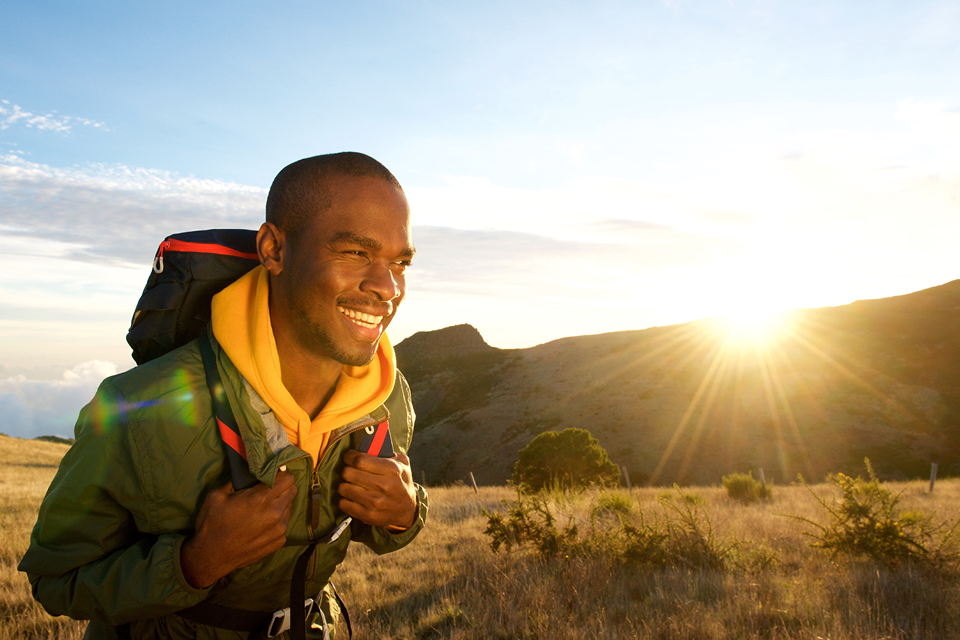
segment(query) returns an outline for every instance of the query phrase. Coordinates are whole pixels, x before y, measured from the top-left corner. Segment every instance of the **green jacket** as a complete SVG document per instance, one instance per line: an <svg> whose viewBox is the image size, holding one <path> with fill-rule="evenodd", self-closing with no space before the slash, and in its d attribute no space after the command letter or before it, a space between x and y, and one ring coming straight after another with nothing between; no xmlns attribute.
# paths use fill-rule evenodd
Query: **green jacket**
<svg viewBox="0 0 960 640"><path fill-rule="evenodd" d="M103 382L92 402L82 410L75 428L76 441L65 456L41 506L29 548L18 568L28 574L34 596L50 614L91 620L86 637L101 638L245 638L247 634L200 625L175 614L202 601L252 611L273 611L289 606L290 578L303 546L286 546L251 566L236 570L207 589L191 588L182 575L179 556L181 545L193 532L195 518L207 493L228 481L229 473L206 382L197 341ZM384 408L389 412L390 433L396 451L407 452L412 438L414 416L408 384L398 372L393 393L372 415L338 429L315 472L310 455L291 444L274 455L268 444L262 417L254 410L239 373L211 336L228 399L239 423L251 471L265 484L271 485L281 464L293 474L297 488L287 534L289 542L315 540L329 532L346 517L336 505L343 453L355 445L365 426L381 421ZM356 522L335 542L317 546L307 572L307 595L320 593L344 556L350 539L362 542L378 553L392 552L408 544L423 527L427 509L426 493L418 486L419 516L412 528L398 534ZM309 488L319 485L324 499L316 530L308 522Z"/></svg>

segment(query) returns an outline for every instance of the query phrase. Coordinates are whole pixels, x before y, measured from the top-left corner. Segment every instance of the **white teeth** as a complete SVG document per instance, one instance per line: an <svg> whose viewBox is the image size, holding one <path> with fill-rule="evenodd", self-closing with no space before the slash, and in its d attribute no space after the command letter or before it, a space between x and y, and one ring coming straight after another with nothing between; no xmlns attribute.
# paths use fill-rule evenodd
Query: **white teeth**
<svg viewBox="0 0 960 640"><path fill-rule="evenodd" d="M370 314L358 312L338 306L336 309L357 324L367 328L372 328L378 325L384 317L382 316L374 316Z"/></svg>

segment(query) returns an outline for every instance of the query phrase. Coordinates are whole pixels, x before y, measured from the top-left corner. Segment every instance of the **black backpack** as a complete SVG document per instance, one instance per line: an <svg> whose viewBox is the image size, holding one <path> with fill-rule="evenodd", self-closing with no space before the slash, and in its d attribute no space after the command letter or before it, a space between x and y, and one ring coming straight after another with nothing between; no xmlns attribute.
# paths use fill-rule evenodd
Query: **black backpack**
<svg viewBox="0 0 960 640"><path fill-rule="evenodd" d="M137 364L145 363L191 341L201 335L210 319L210 303L214 295L259 264L256 243L257 231L238 229L215 229L181 233L169 236L160 244L153 263L153 268L133 315L126 339L133 351L132 356Z"/></svg>

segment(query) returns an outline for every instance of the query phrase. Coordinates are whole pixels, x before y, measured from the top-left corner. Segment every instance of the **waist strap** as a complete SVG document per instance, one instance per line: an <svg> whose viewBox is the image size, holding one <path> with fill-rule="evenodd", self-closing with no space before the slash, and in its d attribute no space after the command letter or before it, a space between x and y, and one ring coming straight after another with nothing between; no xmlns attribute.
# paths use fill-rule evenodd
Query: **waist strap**
<svg viewBox="0 0 960 640"><path fill-rule="evenodd" d="M275 612L248 611L202 601L194 606L178 611L177 615L201 624L228 630L244 632L264 632L271 621ZM305 599L305 578L308 561L316 546L314 542L298 557L291 582L291 614L302 606ZM305 622L298 619L296 624L291 624L290 635L295 640L305 640Z"/></svg>
<svg viewBox="0 0 960 640"><path fill-rule="evenodd" d="M261 632L265 630L272 617L274 612L249 611L232 608L203 601L191 607L177 612L177 615L197 623L228 630L243 632Z"/></svg>
<svg viewBox="0 0 960 640"><path fill-rule="evenodd" d="M263 633L276 612L248 611L202 601L195 605L177 612L179 616L198 623L227 630L252 633ZM316 546L311 545L298 558L291 583L291 603L304 602L305 575L308 559ZM347 628L348 637L352 638L352 627L346 605L331 582L327 584L340 610L340 613ZM305 639L305 624L291 624L290 631L291 639ZM320 597L315 598L319 604ZM292 605L291 612L295 610Z"/></svg>

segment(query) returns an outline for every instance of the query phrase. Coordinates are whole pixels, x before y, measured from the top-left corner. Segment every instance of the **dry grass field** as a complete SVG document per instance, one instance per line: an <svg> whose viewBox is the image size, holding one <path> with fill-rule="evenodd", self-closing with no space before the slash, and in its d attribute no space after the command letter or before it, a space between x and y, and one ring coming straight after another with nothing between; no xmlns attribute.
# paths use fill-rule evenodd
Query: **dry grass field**
<svg viewBox="0 0 960 640"><path fill-rule="evenodd" d="M0 436L0 640L46 638L80 639L87 624L63 618L52 618L31 598L29 584L24 574L19 573L16 568L29 543L29 536L35 522L40 503L58 467L60 460L68 449L68 445Z"/></svg>
<svg viewBox="0 0 960 640"><path fill-rule="evenodd" d="M703 508L718 539L738 538L754 548L775 551L777 562L767 569L714 571L688 570L638 571L608 558L558 558L547 563L527 549L493 553L483 532L487 521L482 509L492 510L515 495L507 488L482 488L477 495L465 488L433 488L430 525L408 551L379 558L363 549L353 549L339 572L339 588L351 607L360 638L649 638L687 640L734 638L781 638L847 640L960 638L960 582L954 572L932 572L909 566L892 569L869 561L837 558L809 546L809 526L778 514L800 514L818 522L825 519L823 511L804 486L776 487L773 501L744 505L729 499L722 488L684 489L703 498ZM921 482L889 485L893 491L903 490L902 507L955 518L960 510L960 481L940 482L932 495ZM588 506L595 497L589 493L572 497L556 511L578 511L581 529L589 526ZM666 490L649 488L630 491L631 498L653 514ZM829 496L828 486L818 484L813 490Z"/></svg>
<svg viewBox="0 0 960 640"><path fill-rule="evenodd" d="M718 540L736 540L774 562L753 568L640 570L606 555L558 557L547 561L528 548L492 551L484 531L488 521L483 512L501 509L501 501L517 497L509 488L481 488L478 494L465 487L432 487L429 525L413 545L399 553L378 557L363 548L353 548L334 580L349 607L357 640L388 638L478 639L483 638L655 638L685 640L769 638L851 640L960 638L960 581L955 570L931 570L909 564L894 569L865 559L835 558L809 546L811 526L781 514L800 515L821 523L827 515L804 486L775 487L773 500L745 505L729 499L721 487L683 489L702 498L702 511ZM30 598L29 585L15 567L26 547L39 503L66 445L0 438L0 638L80 638L83 624L47 616ZM901 508L937 512L938 520L960 515L960 480L940 481L932 495L922 482L884 485L902 493ZM558 515L558 526L572 521L583 531L589 530L590 510L599 498L595 492L551 495L551 506ZM665 495L676 501L675 491L649 488L622 492L629 503L655 516ZM817 485L812 488L822 496L833 495L828 485Z"/></svg>

